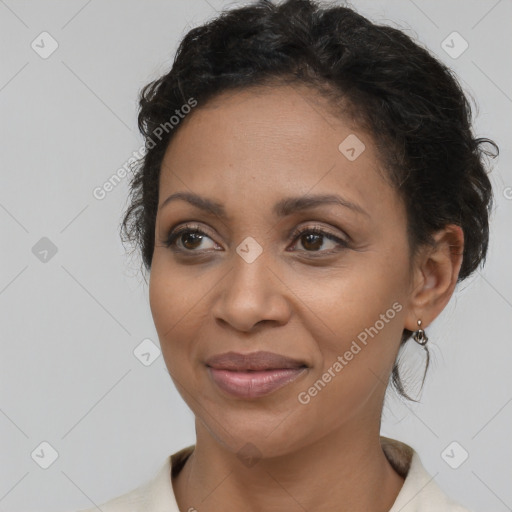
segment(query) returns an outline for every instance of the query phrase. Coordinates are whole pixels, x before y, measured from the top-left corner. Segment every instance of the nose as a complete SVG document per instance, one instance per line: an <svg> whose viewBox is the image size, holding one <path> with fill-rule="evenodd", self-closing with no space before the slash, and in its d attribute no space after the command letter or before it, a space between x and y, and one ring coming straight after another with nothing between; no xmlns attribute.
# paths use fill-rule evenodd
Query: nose
<svg viewBox="0 0 512 512"><path fill-rule="evenodd" d="M238 331L249 332L254 329L257 324L272 323L278 326L286 325L291 315L291 304L288 296L289 290L279 273L269 267L267 261L261 257L250 263L237 256L232 269L219 284L212 311L217 322L229 325Z"/></svg>

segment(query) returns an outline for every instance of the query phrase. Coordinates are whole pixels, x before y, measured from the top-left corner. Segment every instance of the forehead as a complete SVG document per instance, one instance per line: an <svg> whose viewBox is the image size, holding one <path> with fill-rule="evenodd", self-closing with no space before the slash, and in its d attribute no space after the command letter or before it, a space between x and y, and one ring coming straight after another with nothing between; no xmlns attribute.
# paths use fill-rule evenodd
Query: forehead
<svg viewBox="0 0 512 512"><path fill-rule="evenodd" d="M255 88L234 92L225 92L204 105L199 104L179 126L168 147L162 163L160 187L160 205L168 194L178 191L187 191L215 198L227 205L238 197L244 197L246 203L264 204L271 198L274 202L282 195L341 192L355 201L369 203L392 193L382 176L381 163L370 135L358 129L349 117L334 116L326 100L310 88L295 86Z"/></svg>
<svg viewBox="0 0 512 512"><path fill-rule="evenodd" d="M261 86L240 90L223 92L203 105L199 104L180 125L169 146L168 153L174 153L173 157L179 156L173 147L194 144L198 144L195 158L200 158L202 153L210 149L220 149L218 142L222 142L223 153L227 156L241 157L244 151L249 152L264 146L276 153L280 147L289 160L294 155L286 151L293 146L299 158L306 153L311 157L317 149L338 156L338 144L343 136L358 131L348 115L334 116L331 105L316 90L304 85L282 85L280 86ZM266 154L261 154L259 158L264 158ZM369 143L369 136L364 135Z"/></svg>

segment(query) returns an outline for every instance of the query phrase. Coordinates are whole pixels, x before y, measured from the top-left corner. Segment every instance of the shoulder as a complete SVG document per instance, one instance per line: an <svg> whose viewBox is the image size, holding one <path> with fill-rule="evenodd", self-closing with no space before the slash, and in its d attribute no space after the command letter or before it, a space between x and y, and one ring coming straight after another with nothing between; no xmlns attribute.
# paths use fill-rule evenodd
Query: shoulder
<svg viewBox="0 0 512 512"><path fill-rule="evenodd" d="M435 480L435 475L431 476L424 467L418 453L409 445L393 439L382 437L381 443L386 456L391 464L404 478L404 483L392 507L388 512L473 512L451 499L441 488Z"/></svg>
<svg viewBox="0 0 512 512"><path fill-rule="evenodd" d="M153 509L150 504L153 498L155 478L150 481L126 493L113 498L103 503L94 506L90 508L78 510L74 512L96 512L100 510L103 512L133 512L152 511Z"/></svg>
<svg viewBox="0 0 512 512"><path fill-rule="evenodd" d="M171 475L172 470L180 467L193 450L194 446L189 446L165 458L158 471L149 479L134 489L126 493L113 498L105 502L86 509L81 509L73 512L96 512L100 510L103 512L159 512L164 509L167 512L179 512L173 489Z"/></svg>

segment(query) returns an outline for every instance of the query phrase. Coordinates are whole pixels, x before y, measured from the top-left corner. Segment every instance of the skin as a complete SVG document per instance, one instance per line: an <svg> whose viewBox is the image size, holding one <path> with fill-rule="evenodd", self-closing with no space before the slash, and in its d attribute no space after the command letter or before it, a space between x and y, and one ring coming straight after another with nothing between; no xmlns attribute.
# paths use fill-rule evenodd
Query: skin
<svg viewBox="0 0 512 512"><path fill-rule="evenodd" d="M205 105L199 105L181 124L165 153L160 180L159 205L173 192L193 192L224 205L228 219L209 214L182 200L172 201L157 211L155 245L149 284L150 306L167 368L182 397L195 415L197 447L172 483L180 510L244 511L389 511L404 482L390 465L380 445L380 420L386 388L404 328L415 330L420 318L425 329L446 306L453 292L462 260L463 233L453 224L435 234L436 247L425 247L412 260L406 235L406 213L399 195L382 176L381 164L371 136L353 125L348 118L333 118L323 99L306 86L276 86L262 90L255 88L220 95ZM211 380L203 362L210 356L228 351L249 352L265 350L306 361L309 368L296 381L263 398L248 400L226 396ZM322 390L305 405L298 402L298 393L308 390L366 328L372 326L397 302L403 307ZM348 208L329 204L277 218L272 212L273 205L284 197L334 193L360 206L367 214L360 214ZM194 225L206 233L202 240L181 235L176 242L183 252L174 252L164 244L171 228ZM337 147L349 134L355 134L367 147L354 161L349 161ZM292 229L315 226L349 243L345 248L325 237L289 236ZM250 235L262 247L262 254L249 264L235 250ZM258 450L258 462L249 468L236 454L249 442Z"/></svg>

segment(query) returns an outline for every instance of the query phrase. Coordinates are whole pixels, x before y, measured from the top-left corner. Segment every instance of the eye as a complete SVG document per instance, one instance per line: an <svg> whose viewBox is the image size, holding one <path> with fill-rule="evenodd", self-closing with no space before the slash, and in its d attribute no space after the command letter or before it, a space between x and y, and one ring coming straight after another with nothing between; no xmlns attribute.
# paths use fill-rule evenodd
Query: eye
<svg viewBox="0 0 512 512"><path fill-rule="evenodd" d="M347 248L349 243L332 234L316 226L307 228L300 228L294 231L292 235L293 240L302 239L303 246L307 252L317 252L331 254L343 248ZM171 232L164 242L165 247L182 252L201 252L204 248L200 251L196 250L201 244L205 238L211 240L215 248L217 245L206 233L197 226L184 226ZM330 241L333 247L329 250L320 250L325 241L324 239Z"/></svg>
<svg viewBox="0 0 512 512"><path fill-rule="evenodd" d="M299 239L306 250L306 252L317 252L331 254L340 250L340 248L347 248L349 243L320 228L315 226L316 227L304 228L300 228L293 233L292 236L294 240ZM332 246L331 250L319 250L325 241L324 238L330 241Z"/></svg>
<svg viewBox="0 0 512 512"><path fill-rule="evenodd" d="M164 245L169 248L172 247L177 251L188 252L197 252L195 250L202 242L205 237L211 240L211 238L203 231L196 226L184 226L182 228L172 231L164 242ZM178 242L181 242L181 247Z"/></svg>

